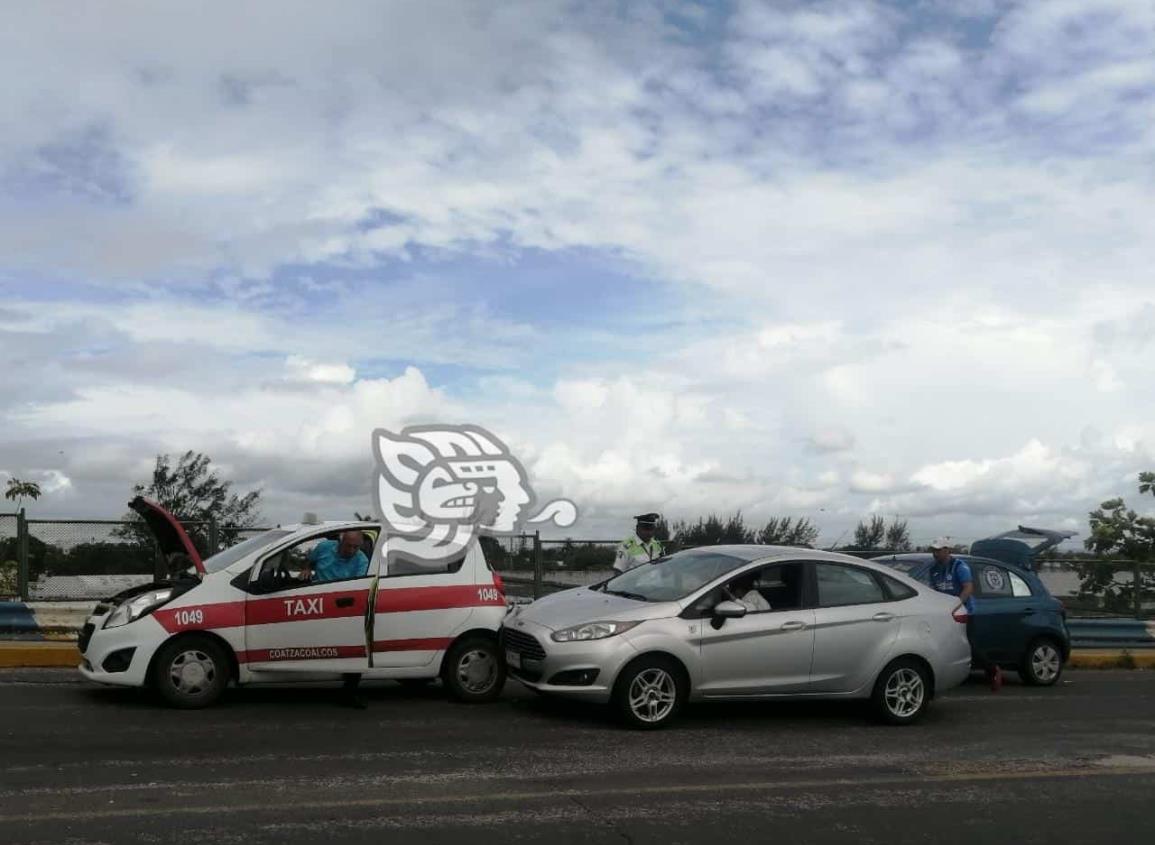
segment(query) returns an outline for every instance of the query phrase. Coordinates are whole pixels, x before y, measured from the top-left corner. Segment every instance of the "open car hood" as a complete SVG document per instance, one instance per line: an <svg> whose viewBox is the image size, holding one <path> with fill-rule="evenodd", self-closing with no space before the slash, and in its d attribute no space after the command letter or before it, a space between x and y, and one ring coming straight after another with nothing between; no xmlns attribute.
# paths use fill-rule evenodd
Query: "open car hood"
<svg viewBox="0 0 1155 845"><path fill-rule="evenodd" d="M1020 526L1015 530L976 541L970 546L970 556L989 558L1011 564L1030 571L1035 570L1035 562L1041 553L1058 545L1065 540L1075 536L1076 532L1041 529Z"/></svg>
<svg viewBox="0 0 1155 845"><path fill-rule="evenodd" d="M197 550L178 520L161 506L137 495L129 504L130 509L139 514L148 526L155 539L171 570L170 556L175 553L187 556L199 575L203 577L205 573L203 562ZM187 567L176 567L182 570Z"/></svg>

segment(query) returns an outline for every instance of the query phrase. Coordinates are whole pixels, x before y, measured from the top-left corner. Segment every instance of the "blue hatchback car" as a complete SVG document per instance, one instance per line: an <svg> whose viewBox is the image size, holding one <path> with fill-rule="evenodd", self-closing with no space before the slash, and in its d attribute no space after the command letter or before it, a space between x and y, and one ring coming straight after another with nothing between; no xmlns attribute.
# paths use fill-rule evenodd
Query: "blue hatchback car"
<svg viewBox="0 0 1155 845"><path fill-rule="evenodd" d="M1066 614L1062 604L1049 593L1037 575L1025 569L992 559L965 555L954 555L969 564L974 578L975 588L974 634L979 646L1003 668L1017 670L1025 684L1048 686L1057 683L1070 652L1070 638L1066 623ZM928 582L933 559L929 553L910 553L875 557L875 561L887 564L924 583Z"/></svg>

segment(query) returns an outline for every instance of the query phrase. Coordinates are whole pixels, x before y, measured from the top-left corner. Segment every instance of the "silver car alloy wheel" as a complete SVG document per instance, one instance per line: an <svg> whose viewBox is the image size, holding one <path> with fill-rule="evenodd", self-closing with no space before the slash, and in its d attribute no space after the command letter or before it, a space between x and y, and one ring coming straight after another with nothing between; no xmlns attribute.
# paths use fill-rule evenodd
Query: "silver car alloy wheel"
<svg viewBox="0 0 1155 845"><path fill-rule="evenodd" d="M656 723L667 717L675 706L677 691L676 683L671 675L663 669L655 667L643 670L632 681L629 688L629 706L634 715L640 720L647 723Z"/></svg>
<svg viewBox="0 0 1155 845"><path fill-rule="evenodd" d="M925 695L925 686L922 678L918 672L913 669L904 667L897 670L891 674L887 681L884 693L886 707L893 715L899 718L908 718L914 715L921 708Z"/></svg>
<svg viewBox="0 0 1155 845"><path fill-rule="evenodd" d="M169 670L170 679L176 691L188 695L197 695L206 691L215 681L217 670L215 663L205 652L195 649L180 652L170 663Z"/></svg>
<svg viewBox="0 0 1155 845"><path fill-rule="evenodd" d="M498 670L496 659L492 653L479 649L474 649L464 653L458 661L457 670L457 677L461 685L469 692L475 694L482 694L488 691L496 681Z"/></svg>
<svg viewBox="0 0 1155 845"><path fill-rule="evenodd" d="M1051 643L1041 643L1032 650L1031 657L1031 664L1034 677L1040 681L1046 683L1053 681L1059 673L1061 664L1060 655Z"/></svg>

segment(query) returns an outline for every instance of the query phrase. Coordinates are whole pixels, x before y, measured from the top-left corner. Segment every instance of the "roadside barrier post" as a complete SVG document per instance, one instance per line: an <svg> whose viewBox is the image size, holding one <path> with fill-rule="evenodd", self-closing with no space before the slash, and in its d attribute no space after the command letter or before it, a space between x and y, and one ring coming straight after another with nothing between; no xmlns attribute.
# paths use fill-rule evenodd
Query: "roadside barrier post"
<svg viewBox="0 0 1155 845"><path fill-rule="evenodd" d="M1134 590L1133 597L1133 610L1134 618L1138 619L1142 619L1142 589L1143 585L1142 576L1142 565L1137 559L1133 565Z"/></svg>
<svg viewBox="0 0 1155 845"><path fill-rule="evenodd" d="M542 548L540 536L540 530L534 532L533 558L534 562L534 571L533 594L535 600L541 597L543 593L543 565Z"/></svg>
<svg viewBox="0 0 1155 845"><path fill-rule="evenodd" d="M207 556L211 556L216 554L220 551L219 540L219 527L215 517L210 516L208 523L208 545Z"/></svg>
<svg viewBox="0 0 1155 845"><path fill-rule="evenodd" d="M28 528L25 512L22 507L17 514L17 534L18 588L20 600L25 602L29 601L29 551Z"/></svg>

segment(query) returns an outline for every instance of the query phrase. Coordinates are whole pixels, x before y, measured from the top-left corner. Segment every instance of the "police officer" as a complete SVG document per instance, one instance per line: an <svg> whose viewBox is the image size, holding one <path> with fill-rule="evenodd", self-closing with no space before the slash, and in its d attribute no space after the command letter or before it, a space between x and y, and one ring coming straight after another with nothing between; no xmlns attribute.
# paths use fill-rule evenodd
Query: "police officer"
<svg viewBox="0 0 1155 845"><path fill-rule="evenodd" d="M613 568L619 572L623 572L661 557L663 553L662 544L654 538L655 527L660 515L655 512L635 516L636 524L635 534L622 541L617 548Z"/></svg>

